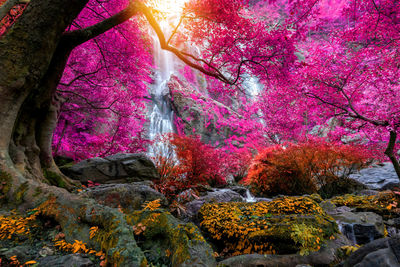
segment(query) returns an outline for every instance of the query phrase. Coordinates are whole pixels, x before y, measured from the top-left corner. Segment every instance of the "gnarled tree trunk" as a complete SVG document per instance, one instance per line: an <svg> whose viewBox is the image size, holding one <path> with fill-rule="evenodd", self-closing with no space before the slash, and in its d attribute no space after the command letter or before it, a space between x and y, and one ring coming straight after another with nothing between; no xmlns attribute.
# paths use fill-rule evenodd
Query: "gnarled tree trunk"
<svg viewBox="0 0 400 267"><path fill-rule="evenodd" d="M60 174L51 156L51 143L52 133L56 124L57 104L54 97L56 88L63 71L70 52L79 42L72 38L66 41L64 31L69 26L86 4L88 0L32 0L26 10L4 36L0 38L0 181L3 186L0 188L1 202L8 201L7 205L16 205L20 209L34 208L45 201L51 207L47 215L54 218L60 223L68 241L78 239L88 243L93 243L88 236L89 225L97 225L108 232L113 239L113 243L96 245L105 251L110 261L125 266L140 266L147 261L135 242L132 228L127 225L124 215L117 210L98 205L93 200L81 198L63 189L49 185L43 182L50 182L59 185L60 180L49 179L44 173ZM66 188L72 186L72 182L65 177L61 177Z"/></svg>

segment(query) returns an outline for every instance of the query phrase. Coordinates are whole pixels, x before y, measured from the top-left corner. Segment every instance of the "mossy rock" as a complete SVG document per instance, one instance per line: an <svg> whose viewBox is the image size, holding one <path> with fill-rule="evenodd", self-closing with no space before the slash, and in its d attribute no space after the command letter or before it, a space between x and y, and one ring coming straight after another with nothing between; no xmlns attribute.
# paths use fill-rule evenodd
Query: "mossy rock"
<svg viewBox="0 0 400 267"><path fill-rule="evenodd" d="M302 254L306 254L311 251L319 250L322 244L328 239L332 239L338 231L337 225L334 219L325 213L317 203L309 197L282 197L269 202L247 203L213 203L205 204L201 209L199 213L201 221L200 226L208 235L223 256L232 256L244 254L258 253L263 254L286 254L299 252Z"/></svg>
<svg viewBox="0 0 400 267"><path fill-rule="evenodd" d="M132 212L128 217L128 222L134 226L137 241L145 253L147 259L154 264L164 264L178 267L191 266L216 266L216 262L214 257L212 248L203 237L199 229L193 223L183 223L168 212L158 209L154 211L147 210Z"/></svg>
<svg viewBox="0 0 400 267"><path fill-rule="evenodd" d="M394 218L400 216L400 205L397 203L400 203L400 197L391 191L385 191L375 195L368 196L364 196L349 194L342 196L338 196L331 199L331 202L338 206L345 206L349 207L354 208L358 211L366 211L373 212L382 216L386 219Z"/></svg>

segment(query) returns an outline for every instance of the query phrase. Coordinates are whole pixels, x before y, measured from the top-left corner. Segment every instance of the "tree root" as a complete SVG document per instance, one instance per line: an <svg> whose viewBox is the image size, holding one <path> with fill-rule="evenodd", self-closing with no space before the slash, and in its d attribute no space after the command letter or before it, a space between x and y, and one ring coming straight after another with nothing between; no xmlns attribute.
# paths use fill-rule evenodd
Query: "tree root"
<svg viewBox="0 0 400 267"><path fill-rule="evenodd" d="M106 255L107 262L111 263L114 266L147 266L147 261L143 253L136 243L132 227L128 225L124 214L117 209L104 206L97 204L94 200L81 197L73 194L64 189L33 180L24 178L13 166L11 160L3 157L0 161L0 192L2 195L0 199L5 205L12 206L23 212L33 208L39 208L42 214L51 218L59 223L67 241L79 240L98 250L102 250ZM92 239L90 239L89 229L94 226L99 227L99 233Z"/></svg>

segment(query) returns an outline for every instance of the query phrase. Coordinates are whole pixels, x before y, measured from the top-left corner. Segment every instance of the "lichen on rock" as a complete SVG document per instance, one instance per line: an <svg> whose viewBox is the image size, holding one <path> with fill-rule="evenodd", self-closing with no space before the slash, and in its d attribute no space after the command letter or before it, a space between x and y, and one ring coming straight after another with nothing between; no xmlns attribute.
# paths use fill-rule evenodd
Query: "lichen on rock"
<svg viewBox="0 0 400 267"><path fill-rule="evenodd" d="M400 202L400 197L391 191L385 191L375 195L367 196L348 194L347 195L334 197L331 201L333 203L337 206L345 206L353 208L359 211L367 211L376 213L382 216L386 219L397 217L400 215L400 209L398 206L399 200Z"/></svg>
<svg viewBox="0 0 400 267"><path fill-rule="evenodd" d="M319 250L321 246L326 240L333 239L338 230L337 225L333 218L326 214L322 209L315 201L308 197L285 197L278 198L270 202L246 203L210 203L203 206L200 211L201 227L208 235L223 256L257 253L262 254L285 254L299 252L302 254L306 254L311 251Z"/></svg>
<svg viewBox="0 0 400 267"><path fill-rule="evenodd" d="M216 262L213 256L213 251L202 235L199 229L193 223L184 223L174 217L168 212L161 209L149 210L136 211L128 215L128 223L134 225L135 232L138 243L146 254L146 258L153 263L159 263L170 264L174 266L216 266Z"/></svg>

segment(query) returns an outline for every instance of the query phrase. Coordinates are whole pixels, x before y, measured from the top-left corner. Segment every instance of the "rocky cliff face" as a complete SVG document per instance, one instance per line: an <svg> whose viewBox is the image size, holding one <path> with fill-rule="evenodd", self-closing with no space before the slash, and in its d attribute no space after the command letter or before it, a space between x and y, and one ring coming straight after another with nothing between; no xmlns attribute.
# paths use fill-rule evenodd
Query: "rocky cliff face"
<svg viewBox="0 0 400 267"><path fill-rule="evenodd" d="M222 119L227 119L231 116L236 116L241 117L235 111L219 102L199 92L189 84L175 76L171 76L168 86L170 94L170 99L174 113L174 120L176 128L181 130L185 135L199 134L203 142L211 144L216 144L217 142L221 142L234 134L229 125L223 126L218 121ZM216 114L209 110L213 107L227 110L227 115L222 118L218 118Z"/></svg>

